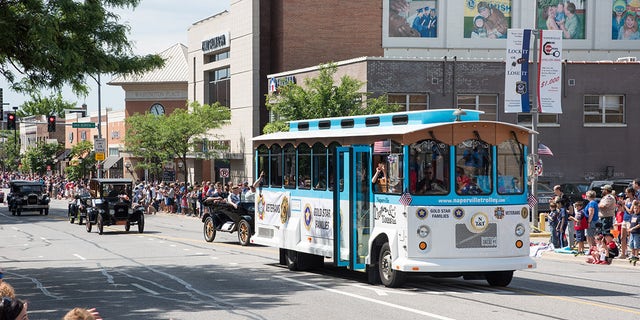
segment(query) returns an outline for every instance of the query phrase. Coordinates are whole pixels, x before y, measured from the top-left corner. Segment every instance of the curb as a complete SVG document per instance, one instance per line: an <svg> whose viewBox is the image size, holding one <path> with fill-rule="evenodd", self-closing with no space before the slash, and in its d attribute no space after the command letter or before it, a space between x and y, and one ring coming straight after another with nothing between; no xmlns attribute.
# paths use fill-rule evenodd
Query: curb
<svg viewBox="0 0 640 320"><path fill-rule="evenodd" d="M586 262L587 256L575 256L572 254L564 254L558 253L551 251L543 251L540 257L540 259L560 261L570 262L582 264L587 265L594 265ZM640 263L635 266L629 263L628 259L621 259L615 258L610 265L597 265L600 266L613 266L626 268L640 270Z"/></svg>

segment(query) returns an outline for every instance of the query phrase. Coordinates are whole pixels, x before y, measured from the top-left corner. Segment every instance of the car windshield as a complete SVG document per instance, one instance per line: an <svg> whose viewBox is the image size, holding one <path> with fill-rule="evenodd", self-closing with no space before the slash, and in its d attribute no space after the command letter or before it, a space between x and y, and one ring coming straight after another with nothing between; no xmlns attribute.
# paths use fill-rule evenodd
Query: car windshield
<svg viewBox="0 0 640 320"><path fill-rule="evenodd" d="M42 191L43 187L40 185L24 185L19 187L21 193L42 193Z"/></svg>
<svg viewBox="0 0 640 320"><path fill-rule="evenodd" d="M545 193L549 192L553 193L553 189L550 187L544 184L538 184L538 192L545 192Z"/></svg>
<svg viewBox="0 0 640 320"><path fill-rule="evenodd" d="M576 187L579 191L579 192L583 193L587 191L589 186L590 185L584 184L578 184L580 185L576 185Z"/></svg>

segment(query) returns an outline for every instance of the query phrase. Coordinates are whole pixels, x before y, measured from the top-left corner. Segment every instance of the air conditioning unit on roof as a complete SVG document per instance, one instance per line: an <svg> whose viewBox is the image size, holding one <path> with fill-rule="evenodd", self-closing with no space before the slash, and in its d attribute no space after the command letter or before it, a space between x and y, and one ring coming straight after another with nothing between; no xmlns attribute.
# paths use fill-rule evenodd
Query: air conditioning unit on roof
<svg viewBox="0 0 640 320"><path fill-rule="evenodd" d="M635 57L621 57L616 60L619 62L636 62L637 60L637 58Z"/></svg>

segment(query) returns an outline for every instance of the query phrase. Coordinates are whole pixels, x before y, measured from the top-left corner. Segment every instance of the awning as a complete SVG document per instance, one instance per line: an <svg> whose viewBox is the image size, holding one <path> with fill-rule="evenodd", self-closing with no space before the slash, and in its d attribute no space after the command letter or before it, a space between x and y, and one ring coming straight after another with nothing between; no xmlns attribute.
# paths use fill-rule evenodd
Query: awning
<svg viewBox="0 0 640 320"><path fill-rule="evenodd" d="M71 149L65 149L61 154L56 157L57 160L60 161L66 160L69 155L70 155L71 151Z"/></svg>
<svg viewBox="0 0 640 320"><path fill-rule="evenodd" d="M109 156L103 161L102 165L102 169L104 170L108 170L119 161L122 157L120 156Z"/></svg>

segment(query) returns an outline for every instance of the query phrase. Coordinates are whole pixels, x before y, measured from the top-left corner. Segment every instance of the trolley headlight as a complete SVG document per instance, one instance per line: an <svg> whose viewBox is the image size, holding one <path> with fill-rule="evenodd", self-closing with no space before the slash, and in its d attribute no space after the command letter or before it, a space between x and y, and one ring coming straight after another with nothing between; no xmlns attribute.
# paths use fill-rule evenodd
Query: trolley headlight
<svg viewBox="0 0 640 320"><path fill-rule="evenodd" d="M526 231L526 229L524 225L520 223L521 224L517 224L517 226L515 228L515 235L518 237L520 237L524 235Z"/></svg>
<svg viewBox="0 0 640 320"><path fill-rule="evenodd" d="M424 225L423 225L419 227L417 231L418 236L422 238L426 238L430 233L430 230L428 226Z"/></svg>

